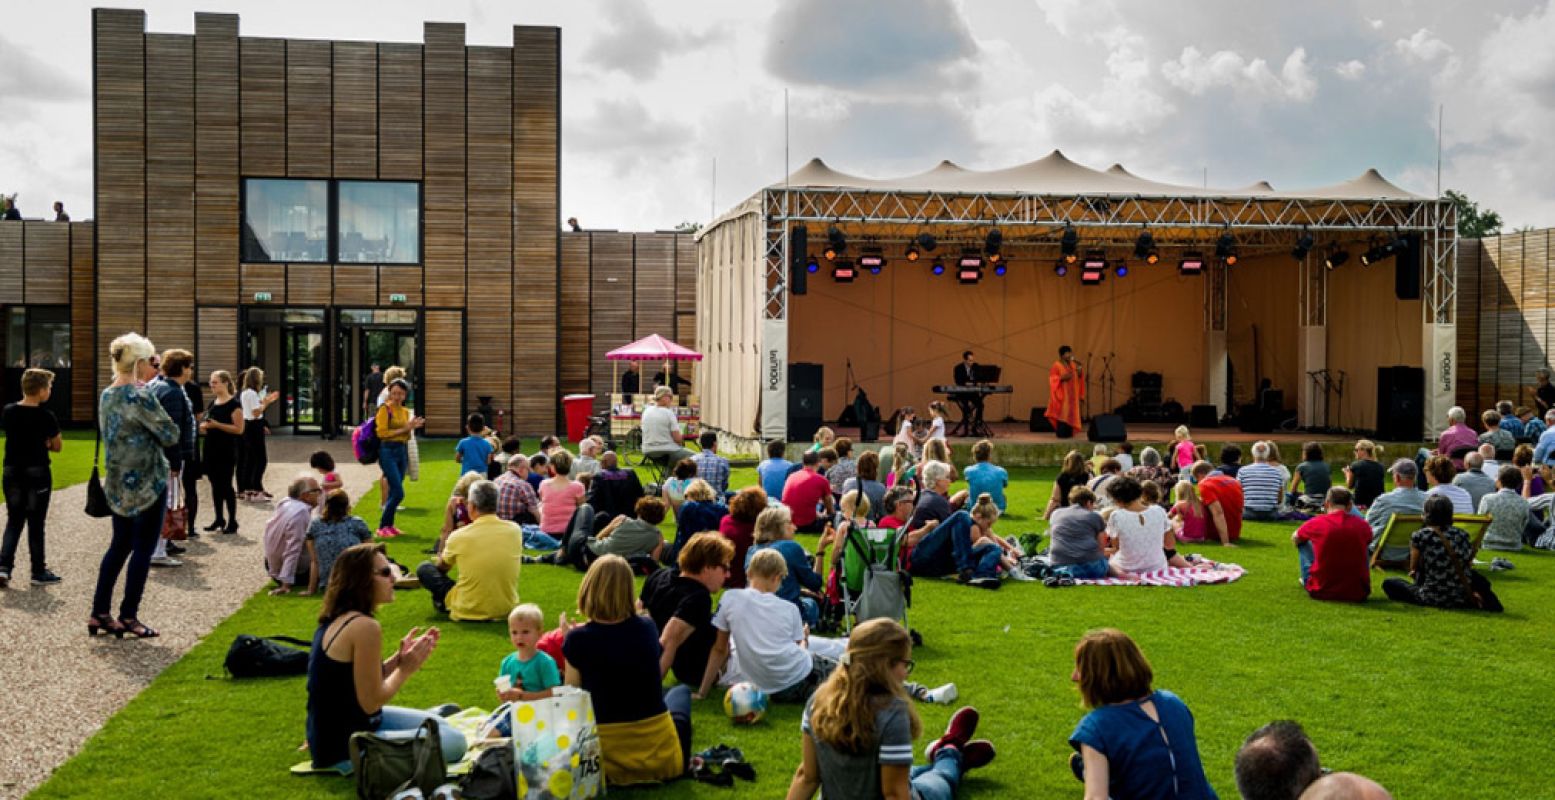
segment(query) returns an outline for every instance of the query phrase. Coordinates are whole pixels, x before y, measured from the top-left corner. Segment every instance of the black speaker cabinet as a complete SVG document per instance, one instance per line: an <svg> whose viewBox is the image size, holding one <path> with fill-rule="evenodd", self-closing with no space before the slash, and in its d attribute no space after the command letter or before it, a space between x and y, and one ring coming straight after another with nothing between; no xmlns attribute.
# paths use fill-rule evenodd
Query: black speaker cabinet
<svg viewBox="0 0 1555 800"><path fill-rule="evenodd" d="M1424 411L1425 372L1423 368L1404 366L1378 367L1377 394L1377 435L1379 439L1390 441L1417 441L1422 437L1425 422Z"/></svg>
<svg viewBox="0 0 1555 800"><path fill-rule="evenodd" d="M789 364L788 419L788 436L790 441L810 441L821 426L823 418L822 401L823 368L821 364L800 362Z"/></svg>
<svg viewBox="0 0 1555 800"><path fill-rule="evenodd" d="M1053 432L1053 428L1050 421L1045 416L1046 407L1032 407L1029 424L1030 432Z"/></svg>
<svg viewBox="0 0 1555 800"><path fill-rule="evenodd" d="M1217 428L1219 423L1217 411L1215 405L1193 405L1190 416L1190 425L1194 428Z"/></svg>
<svg viewBox="0 0 1555 800"><path fill-rule="evenodd" d="M800 225L792 229L789 238L790 265L789 270L790 290L792 295L805 295L807 291L808 238L806 226Z"/></svg>
<svg viewBox="0 0 1555 800"><path fill-rule="evenodd" d="M878 441L881 426L881 422L877 420L867 420L860 424L860 442L873 442Z"/></svg>
<svg viewBox="0 0 1555 800"><path fill-rule="evenodd" d="M1404 237L1408 244L1408 248L1394 255L1395 277L1395 291L1397 299L1421 299L1421 278L1423 247L1422 238L1417 234L1409 234Z"/></svg>
<svg viewBox="0 0 1555 800"><path fill-rule="evenodd" d="M1114 414L1101 414L1093 417L1090 422L1087 435L1088 440L1094 443L1111 442L1123 442L1127 438L1125 422L1121 416Z"/></svg>

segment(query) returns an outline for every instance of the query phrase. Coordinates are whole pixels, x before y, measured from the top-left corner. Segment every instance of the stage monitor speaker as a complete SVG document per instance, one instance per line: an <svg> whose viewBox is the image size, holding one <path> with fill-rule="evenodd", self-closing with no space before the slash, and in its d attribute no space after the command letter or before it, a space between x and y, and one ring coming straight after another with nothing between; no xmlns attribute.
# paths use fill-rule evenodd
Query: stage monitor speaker
<svg viewBox="0 0 1555 800"><path fill-rule="evenodd" d="M1032 407L1029 422L1029 426L1030 432L1053 432L1053 428L1050 421L1045 415L1046 407Z"/></svg>
<svg viewBox="0 0 1555 800"><path fill-rule="evenodd" d="M1404 366L1378 367L1377 394L1377 438L1387 441L1417 441L1422 437L1425 423L1424 410L1425 372L1423 368Z"/></svg>
<svg viewBox="0 0 1555 800"><path fill-rule="evenodd" d="M1421 299L1421 277L1423 246L1422 238L1417 234L1409 234L1404 237L1408 244L1408 248L1394 255L1395 275L1395 291L1397 299Z"/></svg>
<svg viewBox="0 0 1555 800"><path fill-rule="evenodd" d="M881 424L880 420L865 420L860 427L860 442L873 442L878 441Z"/></svg>
<svg viewBox="0 0 1555 800"><path fill-rule="evenodd" d="M1240 407L1237 417L1239 431L1250 433L1272 433L1277 412L1264 409L1252 404L1245 404Z"/></svg>
<svg viewBox="0 0 1555 800"><path fill-rule="evenodd" d="M1123 418L1116 414L1101 414L1093 417L1090 422L1087 435L1088 440L1094 443L1109 442L1122 442L1127 439L1126 428Z"/></svg>
<svg viewBox="0 0 1555 800"><path fill-rule="evenodd" d="M790 265L789 269L790 291L792 295L805 295L807 291L807 280L808 246L807 227L800 225L792 229L789 236Z"/></svg>
<svg viewBox="0 0 1555 800"><path fill-rule="evenodd" d="M1217 428L1219 423L1217 408L1213 405L1193 405L1190 415L1190 425L1195 428Z"/></svg>
<svg viewBox="0 0 1555 800"><path fill-rule="evenodd" d="M788 437L790 441L810 441L821 426L823 418L822 403L823 368L821 364L800 362L789 364L788 415Z"/></svg>
<svg viewBox="0 0 1555 800"><path fill-rule="evenodd" d="M1283 390L1275 389L1270 389L1262 392L1261 399L1260 410L1271 416L1277 415L1284 407Z"/></svg>

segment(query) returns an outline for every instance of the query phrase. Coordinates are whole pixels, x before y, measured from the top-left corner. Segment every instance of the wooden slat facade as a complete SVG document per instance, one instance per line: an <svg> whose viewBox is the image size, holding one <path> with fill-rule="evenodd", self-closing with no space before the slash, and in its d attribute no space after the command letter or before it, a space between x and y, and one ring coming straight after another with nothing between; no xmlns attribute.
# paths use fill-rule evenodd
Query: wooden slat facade
<svg viewBox="0 0 1555 800"><path fill-rule="evenodd" d="M379 44L377 48L378 82L377 103L378 178L388 180L422 180L423 134L423 77L422 46L410 44Z"/></svg>
<svg viewBox="0 0 1555 800"><path fill-rule="evenodd" d="M287 130L287 177L330 178L332 166L332 43L327 41L287 40L286 126Z"/></svg>
<svg viewBox="0 0 1555 800"><path fill-rule="evenodd" d="M333 270L334 274L333 293L335 305L349 307L372 307L378 303L378 268L370 265L356 265L334 265Z"/></svg>
<svg viewBox="0 0 1555 800"><path fill-rule="evenodd" d="M207 377L211 371L226 369L237 379L237 366L241 363L239 351L239 313L237 308L227 307L206 307L198 310L198 350L196 354L197 369Z"/></svg>
<svg viewBox="0 0 1555 800"><path fill-rule="evenodd" d="M478 406L480 396L491 396L496 407L513 410L513 303L515 294L530 290L516 278L513 262L513 209L512 82L512 51L506 48L468 47L467 51L468 75L467 153L468 163L466 279L470 298L478 298L480 313L471 315L466 325L468 349L479 358L479 369L470 370L465 395L469 407ZM526 373L526 388L531 379Z"/></svg>
<svg viewBox="0 0 1555 800"><path fill-rule="evenodd" d="M590 333L592 318L589 234L564 233L561 238L562 258L559 311L561 328L558 377L560 394L589 393L594 392L591 382L591 371L594 365L590 352Z"/></svg>
<svg viewBox="0 0 1555 800"><path fill-rule="evenodd" d="M332 302L332 266L327 264L308 263L286 265L286 302L292 305L315 307L329 306Z"/></svg>
<svg viewBox="0 0 1555 800"><path fill-rule="evenodd" d="M427 23L424 30L423 67L424 137L423 228L426 293L430 306L465 306L466 231L466 63L465 32L463 24Z"/></svg>
<svg viewBox="0 0 1555 800"><path fill-rule="evenodd" d="M241 78L240 82L241 160L245 174L254 177L285 176L287 159L286 58L286 41L281 39L259 38L243 38L240 43Z"/></svg>
<svg viewBox="0 0 1555 800"><path fill-rule="evenodd" d="M239 266L239 108L240 90L238 20L237 15L197 13L195 22L196 204L196 296L199 304L230 304L238 302ZM106 94L99 83L98 96Z"/></svg>
<svg viewBox="0 0 1555 800"><path fill-rule="evenodd" d="M92 367L96 361L96 344L94 340L96 303L96 272L95 268L96 222L69 222L70 232L71 260L69 276L72 334L71 347L73 370L71 392L72 419L77 422L91 421L96 417L97 377Z"/></svg>
<svg viewBox="0 0 1555 800"><path fill-rule="evenodd" d="M596 396L596 411L607 408L610 394L616 389L612 384L613 366L604 358L607 352L634 340L633 318L634 308L632 261L633 247L632 235L628 233L586 233L591 246L591 303L592 317L590 347L590 362L593 367L593 391Z"/></svg>
<svg viewBox="0 0 1555 800"><path fill-rule="evenodd" d="M146 268L146 335L160 347L186 346L195 339L195 310L184 288L195 273L195 112L194 39L185 35L147 34L146 39Z"/></svg>
<svg viewBox="0 0 1555 800"><path fill-rule="evenodd" d="M378 106L377 85L378 79L377 44L365 42L338 42L333 45L333 82L332 97L333 119L333 176L339 178L373 179L378 177L377 129Z"/></svg>
<svg viewBox="0 0 1555 800"><path fill-rule="evenodd" d="M24 275L25 256L24 243L26 223L12 223L0 225L0 303L24 303Z"/></svg>
<svg viewBox="0 0 1555 800"><path fill-rule="evenodd" d="M72 254L71 249L72 228L68 224L35 221L24 223L22 258L25 260L23 302L32 305L66 305L70 302L68 282Z"/></svg>
<svg viewBox="0 0 1555 800"><path fill-rule="evenodd" d="M513 316L510 331L514 361L523 371L523 384L514 401L514 427L520 430L558 430L562 417L558 388L559 352L557 343L560 257L559 229L560 209L559 165L560 125L560 30L554 28L514 27L511 54L513 92L511 118L513 141L511 165L514 211L512 265Z"/></svg>
<svg viewBox="0 0 1555 800"><path fill-rule="evenodd" d="M428 419L426 431L432 435L457 435L462 427L461 386L465 383L463 362L465 351L463 324L463 312L455 310L426 311L424 354L424 408L422 412Z"/></svg>
<svg viewBox="0 0 1555 800"><path fill-rule="evenodd" d="M1551 313L1555 283L1555 229L1541 229L1458 243L1457 333L1459 356L1458 404L1473 412L1491 407L1502 400L1533 408L1534 370L1551 367L1551 349L1555 344L1555 314Z"/></svg>
<svg viewBox="0 0 1555 800"><path fill-rule="evenodd" d="M112 375L107 356L108 344L123 332L144 329L146 262L145 172L146 168L145 99L145 13L140 11L94 9L95 39L94 43L96 167L95 207L98 243L97 273L96 356L99 375Z"/></svg>

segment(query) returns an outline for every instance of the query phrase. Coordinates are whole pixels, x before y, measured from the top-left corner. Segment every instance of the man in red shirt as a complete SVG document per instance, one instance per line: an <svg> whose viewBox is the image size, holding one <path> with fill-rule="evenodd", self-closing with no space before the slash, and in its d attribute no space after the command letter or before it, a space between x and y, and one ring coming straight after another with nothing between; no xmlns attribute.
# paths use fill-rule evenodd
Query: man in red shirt
<svg viewBox="0 0 1555 800"><path fill-rule="evenodd" d="M1244 500L1242 488L1238 480L1222 475L1209 475L1213 467L1208 461L1199 461L1192 466L1191 473L1197 486L1201 501L1208 512L1214 533L1223 546L1233 546L1240 538Z"/></svg>
<svg viewBox="0 0 1555 800"><path fill-rule="evenodd" d="M785 482L782 495L784 503L790 509L793 522L799 532L820 533L834 514L834 504L829 481L817 472L819 464L819 453L812 451L804 454L802 461L802 468L789 475ZM824 517L817 514L817 506L824 506L825 513Z"/></svg>
<svg viewBox="0 0 1555 800"><path fill-rule="evenodd" d="M1368 549L1372 536L1371 529L1364 519L1351 513L1354 499L1346 487L1336 486L1330 489L1325 498L1325 513L1306 521L1294 532L1292 539L1298 550L1302 583L1311 597L1322 600L1360 602L1370 596L1371 580L1368 562Z"/></svg>

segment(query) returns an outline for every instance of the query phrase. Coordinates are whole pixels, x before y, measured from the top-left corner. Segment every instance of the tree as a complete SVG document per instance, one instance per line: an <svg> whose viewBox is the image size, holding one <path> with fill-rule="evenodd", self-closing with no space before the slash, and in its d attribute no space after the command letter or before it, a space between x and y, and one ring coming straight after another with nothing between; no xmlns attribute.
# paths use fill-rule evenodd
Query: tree
<svg viewBox="0 0 1555 800"><path fill-rule="evenodd" d="M684 221L675 226L673 230L682 233L696 233L702 227L701 223L692 221Z"/></svg>
<svg viewBox="0 0 1555 800"><path fill-rule="evenodd" d="M1454 206L1456 213L1458 235L1463 238L1483 238L1499 234L1502 226L1502 219L1498 213L1488 209L1481 210L1479 204L1471 200L1465 194L1452 190L1447 190L1444 195Z"/></svg>

